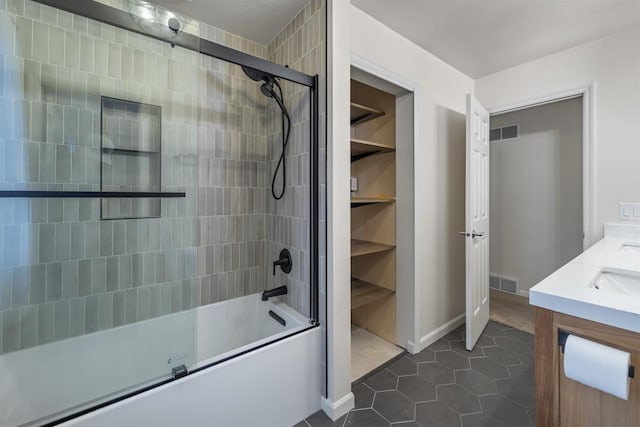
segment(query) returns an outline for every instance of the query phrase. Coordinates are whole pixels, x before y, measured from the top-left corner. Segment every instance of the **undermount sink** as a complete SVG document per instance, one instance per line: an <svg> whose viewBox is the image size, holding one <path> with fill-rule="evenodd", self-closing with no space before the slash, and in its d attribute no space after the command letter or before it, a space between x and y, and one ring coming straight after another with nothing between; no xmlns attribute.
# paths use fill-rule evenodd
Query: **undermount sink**
<svg viewBox="0 0 640 427"><path fill-rule="evenodd" d="M636 253L640 253L640 242L633 242L629 243L623 243L620 249L621 250L627 252Z"/></svg>
<svg viewBox="0 0 640 427"><path fill-rule="evenodd" d="M598 292L638 297L640 294L640 273L628 270L607 268L603 268L594 279L589 286ZM640 253L640 247L638 247L639 251Z"/></svg>

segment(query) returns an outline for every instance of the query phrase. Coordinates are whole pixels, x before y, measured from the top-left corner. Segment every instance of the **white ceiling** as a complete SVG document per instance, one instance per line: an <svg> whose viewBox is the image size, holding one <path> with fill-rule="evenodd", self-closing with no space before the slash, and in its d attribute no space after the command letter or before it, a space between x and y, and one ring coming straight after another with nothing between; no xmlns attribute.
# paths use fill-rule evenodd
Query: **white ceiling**
<svg viewBox="0 0 640 427"><path fill-rule="evenodd" d="M433 54L473 78L477 78L599 38L640 22L640 0L383 0L351 0L354 5Z"/></svg>
<svg viewBox="0 0 640 427"><path fill-rule="evenodd" d="M152 0L152 1L180 14L188 16L230 32L265 45L269 43L296 15L310 0Z"/></svg>

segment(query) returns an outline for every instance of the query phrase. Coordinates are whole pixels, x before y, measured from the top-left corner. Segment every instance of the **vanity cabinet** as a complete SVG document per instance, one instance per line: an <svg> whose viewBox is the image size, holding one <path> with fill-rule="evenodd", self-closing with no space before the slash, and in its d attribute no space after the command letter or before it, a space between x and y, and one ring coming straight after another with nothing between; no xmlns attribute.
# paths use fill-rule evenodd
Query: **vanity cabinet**
<svg viewBox="0 0 640 427"><path fill-rule="evenodd" d="M595 427L599 426L636 427L640 425L640 334L556 312L536 307L535 324L535 376L536 398L536 427ZM590 340L631 353L631 365L636 368L635 378L631 379L629 397L626 401L566 378L563 367L563 353L558 343L558 329Z"/></svg>

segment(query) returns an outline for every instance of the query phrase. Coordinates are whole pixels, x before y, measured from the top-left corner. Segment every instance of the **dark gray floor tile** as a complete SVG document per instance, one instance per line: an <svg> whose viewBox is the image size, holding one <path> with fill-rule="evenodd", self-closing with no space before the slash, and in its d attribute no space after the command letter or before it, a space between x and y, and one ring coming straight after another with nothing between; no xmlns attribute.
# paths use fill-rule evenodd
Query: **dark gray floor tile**
<svg viewBox="0 0 640 427"><path fill-rule="evenodd" d="M458 413L463 414L480 412L481 410L480 404L476 395L461 387L455 384L450 385L437 386L437 401L447 406Z"/></svg>
<svg viewBox="0 0 640 427"><path fill-rule="evenodd" d="M530 408L526 408L526 410L532 421L535 426L535 407L528 407Z"/></svg>
<svg viewBox="0 0 640 427"><path fill-rule="evenodd" d="M456 341L463 340L464 338L462 331L461 331L457 329L453 331L444 336L443 339L449 341Z"/></svg>
<svg viewBox="0 0 640 427"><path fill-rule="evenodd" d="M480 347L494 346L496 345L492 338L486 335L481 335L476 344L477 345L482 346Z"/></svg>
<svg viewBox="0 0 640 427"><path fill-rule="evenodd" d="M489 337L504 337L505 335L503 330L493 325L490 324L485 327L483 334Z"/></svg>
<svg viewBox="0 0 640 427"><path fill-rule="evenodd" d="M397 382L397 376L388 370L385 369L378 372L365 380L364 383L371 388L376 391L395 390Z"/></svg>
<svg viewBox="0 0 640 427"><path fill-rule="evenodd" d="M308 419L304 420L312 427L342 427L345 421L346 415L342 417L335 421L333 421L321 410L306 418Z"/></svg>
<svg viewBox="0 0 640 427"><path fill-rule="evenodd" d="M424 427L461 427L461 422L460 415L441 403L439 402L416 403L416 421Z"/></svg>
<svg viewBox="0 0 640 427"><path fill-rule="evenodd" d="M529 367L533 368L535 364L535 355L532 353L523 353L518 355L518 357L523 365Z"/></svg>
<svg viewBox="0 0 640 427"><path fill-rule="evenodd" d="M391 425L385 420L377 413L371 409L365 409L363 410L356 410L349 412L344 426L355 427L387 427Z"/></svg>
<svg viewBox="0 0 640 427"><path fill-rule="evenodd" d="M372 405L375 392L365 384L362 383L352 388L352 391L354 395L355 405L354 407L357 409L364 408L368 408Z"/></svg>
<svg viewBox="0 0 640 427"><path fill-rule="evenodd" d="M535 394L533 385L527 382L518 381L517 379L509 378L495 380L496 385L498 392L513 401L525 407L531 406L535 404Z"/></svg>
<svg viewBox="0 0 640 427"><path fill-rule="evenodd" d="M449 368L454 370L459 369L469 369L470 365L468 359L452 351L443 351L436 353L436 361Z"/></svg>
<svg viewBox="0 0 640 427"><path fill-rule="evenodd" d="M473 357L483 357L484 355L482 347L480 345L476 344L472 351L468 351L466 348L466 341L450 341L451 350L463 356L468 358Z"/></svg>
<svg viewBox="0 0 640 427"><path fill-rule="evenodd" d="M490 347L484 348L484 353L488 358L497 362L504 365L520 364L520 360L516 354L501 347L495 346L497 347Z"/></svg>
<svg viewBox="0 0 640 427"><path fill-rule="evenodd" d="M459 331L464 337L466 330L466 324L463 324L456 328L456 331Z"/></svg>
<svg viewBox="0 0 640 427"><path fill-rule="evenodd" d="M497 393L497 388L494 380L490 378L478 371L474 370L461 370L455 372L456 385L457 384L478 395L485 394Z"/></svg>
<svg viewBox="0 0 640 427"><path fill-rule="evenodd" d="M468 414L462 416L462 427L508 427L503 423L485 414L480 413L478 414Z"/></svg>
<svg viewBox="0 0 640 427"><path fill-rule="evenodd" d="M419 376L406 376L404 377L400 377L398 381L398 390L415 402L431 401L436 399L436 387L431 383L423 379Z"/></svg>
<svg viewBox="0 0 640 427"><path fill-rule="evenodd" d="M471 367L472 369L476 370L493 379L510 377L506 367L490 359L486 358L476 358L474 359L470 359Z"/></svg>
<svg viewBox="0 0 640 427"><path fill-rule="evenodd" d="M510 427L529 427L533 425L531 420L525 409L521 406L498 394L499 395L488 395L479 397L482 408L482 412L491 417L499 421L504 423Z"/></svg>
<svg viewBox="0 0 640 427"><path fill-rule="evenodd" d="M510 329L504 331L506 336L514 340L527 344L534 344L534 337L532 334L516 329Z"/></svg>
<svg viewBox="0 0 640 427"><path fill-rule="evenodd" d="M419 364L418 371L418 375L430 382L437 385L442 384L449 384L454 382L454 376L452 370L436 362L428 362Z"/></svg>
<svg viewBox="0 0 640 427"><path fill-rule="evenodd" d="M433 351L439 351L448 350L450 349L449 342L445 340L441 339L428 346L427 348Z"/></svg>
<svg viewBox="0 0 640 427"><path fill-rule="evenodd" d="M414 361L406 357L402 357L391 364L386 368L398 375L417 375L417 363Z"/></svg>
<svg viewBox="0 0 640 427"><path fill-rule="evenodd" d="M424 350L414 355L412 354L408 354L407 358L408 357L413 360L420 363L423 362L427 362L435 360L434 352L433 351L428 349L424 349Z"/></svg>
<svg viewBox="0 0 640 427"><path fill-rule="evenodd" d="M534 385L534 370L535 369L519 365L517 366L507 366L507 370L508 370L512 378L516 379L522 383L526 383L532 386Z"/></svg>
<svg viewBox="0 0 640 427"><path fill-rule="evenodd" d="M495 340L497 346L498 346L514 353L526 353L531 352L529 346L526 344L512 339L507 337L497 337L493 339Z"/></svg>
<svg viewBox="0 0 640 427"><path fill-rule="evenodd" d="M355 398L355 410L333 423L321 410L293 427L336 427L349 426L372 427L394 426L415 427L472 427L476 426L499 427L530 427L534 425L535 410L534 403L534 345L533 336L505 325L491 321L479 339L474 350L468 353L464 347L464 324L416 355L407 354L352 388Z"/></svg>
<svg viewBox="0 0 640 427"><path fill-rule="evenodd" d="M387 420L391 422L409 421L414 420L415 403L403 394L397 391L389 391L387 392L380 392L376 393L373 405L373 409L381 415Z"/></svg>
<svg viewBox="0 0 640 427"><path fill-rule="evenodd" d="M500 394L521 405L527 407L534 406L535 402L534 369L521 366L508 366L507 368L511 375L511 378L508 378L496 380L496 385Z"/></svg>
<svg viewBox="0 0 640 427"><path fill-rule="evenodd" d="M488 323L488 325L499 329L505 330L509 329L513 329L511 326L507 325L491 320Z"/></svg>

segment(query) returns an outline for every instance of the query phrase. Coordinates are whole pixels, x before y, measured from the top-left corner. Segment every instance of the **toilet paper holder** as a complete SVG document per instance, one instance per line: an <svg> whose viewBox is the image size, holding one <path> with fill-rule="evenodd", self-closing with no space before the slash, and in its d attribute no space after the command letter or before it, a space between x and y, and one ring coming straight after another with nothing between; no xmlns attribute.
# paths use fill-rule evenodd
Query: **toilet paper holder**
<svg viewBox="0 0 640 427"><path fill-rule="evenodd" d="M569 332L559 329L558 330L558 344L561 348L562 353L564 354L566 342L570 334ZM629 370L628 372L629 378L635 378L635 369L633 365L629 365Z"/></svg>

